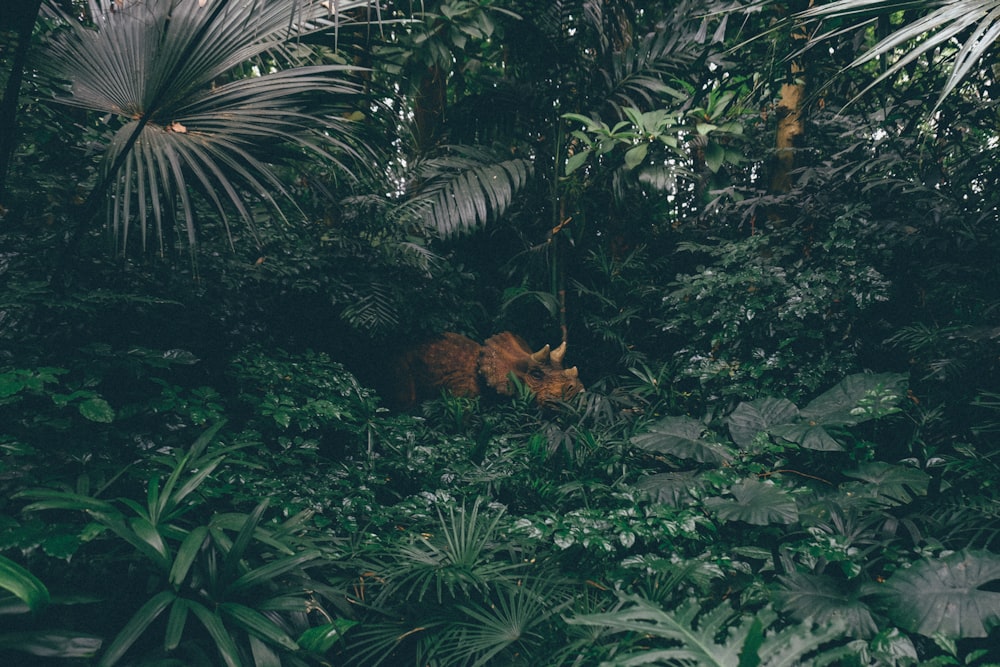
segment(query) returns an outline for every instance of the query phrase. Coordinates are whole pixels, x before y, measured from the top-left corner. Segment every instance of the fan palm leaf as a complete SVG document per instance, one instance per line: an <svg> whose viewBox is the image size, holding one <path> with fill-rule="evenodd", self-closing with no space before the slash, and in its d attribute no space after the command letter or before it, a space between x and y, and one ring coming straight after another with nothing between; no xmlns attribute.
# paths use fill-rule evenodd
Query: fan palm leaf
<svg viewBox="0 0 1000 667"><path fill-rule="evenodd" d="M252 203L263 200L281 214L275 195L290 197L274 168L276 157L290 150L327 159L348 170L345 160L357 160L366 150L346 116L361 89L348 78L351 67L340 65L282 66L281 47L305 35L333 29L349 10L368 5L370 0L339 0L334 15L330 4L312 0L152 0L102 4L97 0L87 0L92 26L65 16L54 5L49 9L66 24L47 45L45 68L54 76L69 83L69 92L56 101L108 115L118 127L107 140L102 172L111 198L111 227L118 244L127 249L136 223L142 249L155 237L163 250L164 226L176 217L184 222L188 243L196 243L194 193L210 203L229 231L228 214L233 212L253 230Z"/></svg>
<svg viewBox="0 0 1000 667"><path fill-rule="evenodd" d="M946 62L951 61L951 70L948 78L941 88L935 108L967 78L975 66L982 61L1000 36L1000 0L839 0L813 7L796 15L797 20L842 19L848 22L849 26L822 33L810 41L814 44L865 24L877 17L902 12L911 12L915 17L899 27L855 59L849 66L856 67L877 58L898 54L895 62L865 88L863 93L896 74L922 56L931 55L940 49Z"/></svg>

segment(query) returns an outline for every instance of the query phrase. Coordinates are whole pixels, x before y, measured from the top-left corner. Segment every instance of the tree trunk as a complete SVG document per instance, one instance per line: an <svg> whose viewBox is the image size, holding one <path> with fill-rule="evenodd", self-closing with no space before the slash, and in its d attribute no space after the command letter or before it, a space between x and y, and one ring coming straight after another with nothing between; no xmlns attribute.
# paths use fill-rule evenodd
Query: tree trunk
<svg viewBox="0 0 1000 667"><path fill-rule="evenodd" d="M16 122L20 92L34 25L43 0L21 0L17 2L5 3L4 9L0 10L0 30L13 32L17 43L13 56L11 70L0 106L0 128L6 128L0 135L0 205L4 201L6 181L18 136Z"/></svg>
<svg viewBox="0 0 1000 667"><path fill-rule="evenodd" d="M423 153L431 149L439 138L445 114L447 86L447 74L435 66L430 66L421 78L415 97L414 116L417 153Z"/></svg>
<svg viewBox="0 0 1000 667"><path fill-rule="evenodd" d="M804 136L804 126L801 107L805 93L805 85L803 79L803 67L798 63L792 63L791 70L792 81L782 85L776 111L778 120L775 145L775 157L770 186L770 192L776 194L788 192L791 188L791 173L796 165L795 154Z"/></svg>

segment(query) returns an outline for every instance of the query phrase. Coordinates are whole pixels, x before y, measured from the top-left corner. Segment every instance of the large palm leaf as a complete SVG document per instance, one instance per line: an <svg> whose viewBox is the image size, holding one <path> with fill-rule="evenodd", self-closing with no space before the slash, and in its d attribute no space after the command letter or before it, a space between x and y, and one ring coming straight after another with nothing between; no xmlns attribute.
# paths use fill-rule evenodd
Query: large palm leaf
<svg viewBox="0 0 1000 667"><path fill-rule="evenodd" d="M349 68L341 65L282 66L282 58L267 57L306 34L334 29L349 10L368 5L369 0L340 0L333 4L312 0L148 0L104 3L87 0L91 25L60 15L66 25L49 43L45 59L52 73L70 84L69 94L58 101L110 115L117 127L107 142L103 171L112 203L111 226L118 244L127 249L136 222L143 249L152 235L163 245L164 227L178 211L190 244L196 241L194 194L200 194L219 213L228 229L227 215L234 212L253 229L252 202L263 200L281 212L274 195L289 195L273 167L276 156L290 149L336 161L359 156L345 104L360 91L346 75Z"/></svg>
<svg viewBox="0 0 1000 667"><path fill-rule="evenodd" d="M945 61L951 61L951 72L940 92L936 106L956 88L984 58L1000 36L1000 0L838 0L832 3L818 5L798 14L796 19L805 20L830 18L844 20L849 25L820 34L811 41L815 43L862 25L878 17L905 11L914 17L886 36L852 62L852 68L882 56L898 54L894 62L864 90L866 91L895 74L922 56L932 55L939 50Z"/></svg>

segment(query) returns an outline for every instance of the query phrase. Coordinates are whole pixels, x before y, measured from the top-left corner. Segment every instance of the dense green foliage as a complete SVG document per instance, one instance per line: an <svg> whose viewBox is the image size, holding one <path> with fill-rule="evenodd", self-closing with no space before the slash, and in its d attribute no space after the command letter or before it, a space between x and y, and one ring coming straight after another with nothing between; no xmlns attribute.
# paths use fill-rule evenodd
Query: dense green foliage
<svg viewBox="0 0 1000 667"><path fill-rule="evenodd" d="M27 665L785 665L1000 665L1000 268L996 2L719 3L714 0L448 0L394 2L285 0L58 0L0 6L0 120L13 128L0 147L0 664ZM556 407L538 408L527 391L502 399L443 396L403 411L388 407L383 380L405 347L446 329L479 338L511 329L538 346L564 339L588 391Z"/></svg>

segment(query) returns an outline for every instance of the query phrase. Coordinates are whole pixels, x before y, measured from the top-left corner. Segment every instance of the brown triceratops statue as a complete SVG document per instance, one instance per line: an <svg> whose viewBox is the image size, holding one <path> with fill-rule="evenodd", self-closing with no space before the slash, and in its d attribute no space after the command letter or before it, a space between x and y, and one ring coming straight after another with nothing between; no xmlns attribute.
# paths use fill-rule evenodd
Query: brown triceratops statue
<svg viewBox="0 0 1000 667"><path fill-rule="evenodd" d="M474 397L494 392L503 395L513 395L513 389L507 375L512 373L534 393L539 404L544 405L570 398L583 390L576 367L563 370L562 363L566 350L565 342L553 350L547 345L533 353L524 340L512 333L505 332L492 336L481 345L464 336L448 332L418 346L404 355L397 369L397 399L401 404L410 405L422 400L438 396L443 388L457 396Z"/></svg>

